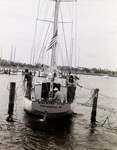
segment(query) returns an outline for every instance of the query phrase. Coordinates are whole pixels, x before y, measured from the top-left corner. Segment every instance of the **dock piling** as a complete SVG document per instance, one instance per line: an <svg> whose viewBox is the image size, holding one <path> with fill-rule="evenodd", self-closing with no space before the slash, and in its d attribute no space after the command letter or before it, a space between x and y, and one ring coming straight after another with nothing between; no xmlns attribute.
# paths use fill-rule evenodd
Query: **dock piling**
<svg viewBox="0 0 117 150"><path fill-rule="evenodd" d="M94 89L92 96L93 98L92 110L91 117L91 123L95 123L96 121L96 117L97 103L98 95L99 89Z"/></svg>
<svg viewBox="0 0 117 150"><path fill-rule="evenodd" d="M8 111L8 115L9 115L6 120L9 121L7 122L13 121L12 117L14 109L14 105L15 93L15 89L16 83L15 82L11 82L10 84L9 97L9 102Z"/></svg>

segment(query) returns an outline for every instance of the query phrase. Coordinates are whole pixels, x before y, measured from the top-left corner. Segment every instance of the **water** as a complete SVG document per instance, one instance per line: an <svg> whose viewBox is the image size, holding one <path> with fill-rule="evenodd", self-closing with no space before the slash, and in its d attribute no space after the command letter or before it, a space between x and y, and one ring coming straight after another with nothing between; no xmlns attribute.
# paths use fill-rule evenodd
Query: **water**
<svg viewBox="0 0 117 150"><path fill-rule="evenodd" d="M117 84L117 78L102 79L102 77L81 75L80 78L79 84L83 86L83 88L77 88L77 103L75 109L75 113L68 117L56 119L49 119L43 122L39 121L39 118L33 115L26 113L23 108L23 102L22 98L23 94L22 85L22 81L23 79L21 75L13 76L4 75L0 75L0 118L0 150L117 150L117 90L116 86ZM14 122L7 122L6 119L8 116L7 111L8 113L9 92L9 88L10 82L16 82L16 97L14 111ZM99 88L98 106L97 111L96 121L96 126L92 126L90 122L91 114L92 107L90 99L91 95L91 89L95 88Z"/></svg>

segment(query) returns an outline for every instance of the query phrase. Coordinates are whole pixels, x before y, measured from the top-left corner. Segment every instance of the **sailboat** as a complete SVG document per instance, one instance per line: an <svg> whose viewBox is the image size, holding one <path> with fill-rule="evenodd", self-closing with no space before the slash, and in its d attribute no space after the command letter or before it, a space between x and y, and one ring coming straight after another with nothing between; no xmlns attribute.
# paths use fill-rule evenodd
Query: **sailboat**
<svg viewBox="0 0 117 150"><path fill-rule="evenodd" d="M105 79L109 79L109 75L108 74L104 74L103 77Z"/></svg>
<svg viewBox="0 0 117 150"><path fill-rule="evenodd" d="M10 62L10 66L8 74L11 75L17 75L17 68L16 70L14 66L11 66L11 62L12 62L16 63L15 62L15 57L16 53L16 49L15 47L14 54L14 60L12 61L13 53L13 47L12 45L11 53Z"/></svg>
<svg viewBox="0 0 117 150"><path fill-rule="evenodd" d="M58 54L57 52L59 51L60 47L57 47L58 43L58 34L59 30L58 26L59 22L59 12L61 3L67 3L71 2L75 3L75 7L76 5L76 0L54 0L50 2L55 5L54 6L55 10L54 11L54 20L49 22L53 23L53 30L50 30L48 28L48 32L51 31L53 34L50 41L47 45L46 52L44 53L51 53L50 60L50 65L48 65L46 66L46 70L48 75L46 78L45 76L43 77L39 76L34 78L33 83L33 85L31 93L31 98L29 98L24 95L23 100L24 98L24 110L32 114L34 114L45 118L54 118L67 116L73 113L76 102L75 95L73 96L73 100L71 101L68 100L68 92L69 94L68 88L66 83L66 79L61 78L59 75L59 71L57 65L57 58ZM53 95L53 90L54 88L58 88L61 93L63 94L64 100L59 102L55 101L51 101L49 94L52 93ZM47 20L43 20L39 19L42 21L48 22ZM68 50L64 49L66 50L62 50L62 53ZM46 60L49 59L49 54L46 59ZM43 50L45 50L45 45L42 47L44 47ZM34 59L34 56L38 56L37 55L36 53L33 57ZM65 47L67 47L67 45L65 42ZM62 54L61 58L62 58L64 54ZM46 40L47 39L44 39L44 43ZM65 33L64 36L62 36L64 39ZM37 52L34 49L35 53ZM66 56L68 56L67 54L66 52ZM48 4L47 7L49 7ZM61 31L64 32L64 30ZM38 44L41 45L41 44L42 43ZM47 64L49 64L48 61Z"/></svg>
<svg viewBox="0 0 117 150"><path fill-rule="evenodd" d="M108 69L108 65L109 57L107 60L107 68L106 72L103 76L104 79L109 79Z"/></svg>

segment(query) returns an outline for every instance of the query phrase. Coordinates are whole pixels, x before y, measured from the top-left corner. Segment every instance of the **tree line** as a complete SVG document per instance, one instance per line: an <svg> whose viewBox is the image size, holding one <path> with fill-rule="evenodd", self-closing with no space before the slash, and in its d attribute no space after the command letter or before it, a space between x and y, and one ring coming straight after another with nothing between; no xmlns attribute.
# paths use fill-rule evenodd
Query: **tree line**
<svg viewBox="0 0 117 150"><path fill-rule="evenodd" d="M62 66L58 66L58 67L61 72L68 73L69 71L76 74L80 73L87 74L99 74L97 75L107 74L107 73L111 76L117 76L117 71L113 71L105 69L97 68L93 67L95 68L78 67L74 68L76 67ZM0 58L0 65L2 69L2 67L5 68L5 67L8 68L12 66L14 68L27 68L35 70L37 70L41 69L42 65L43 64L38 63L34 65L30 64L23 63L19 62L15 62L3 59ZM50 67L48 66L46 65L46 67Z"/></svg>

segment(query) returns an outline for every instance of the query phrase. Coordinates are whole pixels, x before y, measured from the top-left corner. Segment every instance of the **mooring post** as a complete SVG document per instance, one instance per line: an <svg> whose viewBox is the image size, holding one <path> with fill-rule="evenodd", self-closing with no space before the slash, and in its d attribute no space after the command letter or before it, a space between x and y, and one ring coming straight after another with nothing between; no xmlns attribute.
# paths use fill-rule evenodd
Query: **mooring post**
<svg viewBox="0 0 117 150"><path fill-rule="evenodd" d="M94 91L92 95L93 99L92 111L91 116L91 122L94 123L96 122L96 116L97 102L99 89L94 89Z"/></svg>
<svg viewBox="0 0 117 150"><path fill-rule="evenodd" d="M9 98L9 102L8 111L9 117L8 115L7 121L12 121L12 118L14 106L15 93L15 89L16 83L15 82L11 82L10 85Z"/></svg>

